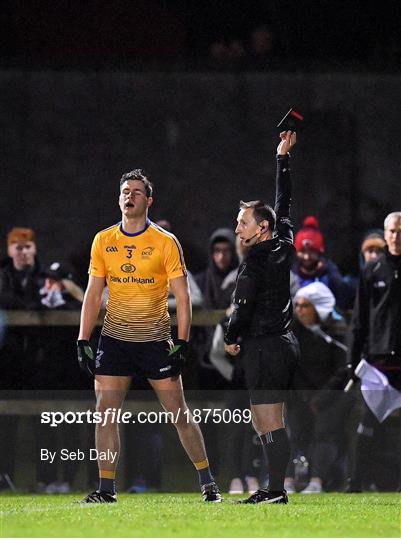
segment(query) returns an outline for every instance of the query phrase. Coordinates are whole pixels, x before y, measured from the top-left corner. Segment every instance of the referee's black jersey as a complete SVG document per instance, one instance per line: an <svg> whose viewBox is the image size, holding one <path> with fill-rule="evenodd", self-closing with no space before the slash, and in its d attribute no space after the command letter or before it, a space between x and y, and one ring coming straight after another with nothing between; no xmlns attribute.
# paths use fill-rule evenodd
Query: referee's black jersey
<svg viewBox="0 0 401 540"><path fill-rule="evenodd" d="M378 260L367 264L361 274L354 307L349 339L349 347L350 361L355 367L359 362L362 353L367 354L369 359L373 359L378 356L385 356L392 357L398 366L401 358L401 256L390 255L387 246Z"/></svg>
<svg viewBox="0 0 401 540"><path fill-rule="evenodd" d="M293 229L290 217L291 193L291 187L289 163L289 155L283 156L277 155L277 162L275 211L277 216L276 227L272 239L261 242L251 247L239 269L234 296L234 310L230 318L224 340L229 344L237 342L239 338L267 335L282 335L290 330L292 319L292 304L290 294L290 273L295 251L293 243Z"/></svg>

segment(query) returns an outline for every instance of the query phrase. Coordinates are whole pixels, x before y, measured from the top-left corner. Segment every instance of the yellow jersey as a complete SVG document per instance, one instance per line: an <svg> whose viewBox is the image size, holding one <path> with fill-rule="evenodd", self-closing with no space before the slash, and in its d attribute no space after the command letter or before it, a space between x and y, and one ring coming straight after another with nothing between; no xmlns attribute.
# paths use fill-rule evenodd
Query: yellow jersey
<svg viewBox="0 0 401 540"><path fill-rule="evenodd" d="M167 302L170 280L187 274L182 249L176 237L147 219L145 228L138 233L130 234L124 231L120 222L96 234L92 245L89 275L105 278L109 289L102 334L125 341L140 342L167 340L171 338L170 318L167 307Z"/></svg>

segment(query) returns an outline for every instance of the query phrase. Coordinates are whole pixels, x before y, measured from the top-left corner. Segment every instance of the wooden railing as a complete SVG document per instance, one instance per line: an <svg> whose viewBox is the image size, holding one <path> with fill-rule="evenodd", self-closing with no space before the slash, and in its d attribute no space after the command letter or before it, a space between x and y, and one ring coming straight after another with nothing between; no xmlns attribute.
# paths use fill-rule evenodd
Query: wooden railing
<svg viewBox="0 0 401 540"><path fill-rule="evenodd" d="M39 311L9 310L4 312L5 320L7 326L16 327L49 326L79 326L80 315L80 311L63 311L59 310L49 311ZM203 310L193 310L192 326L213 326L219 323L225 314L225 310L215 310L211 311ZM101 312L98 319L97 324L99 326L103 324L104 312ZM171 317L172 325L176 325L176 315L172 312Z"/></svg>

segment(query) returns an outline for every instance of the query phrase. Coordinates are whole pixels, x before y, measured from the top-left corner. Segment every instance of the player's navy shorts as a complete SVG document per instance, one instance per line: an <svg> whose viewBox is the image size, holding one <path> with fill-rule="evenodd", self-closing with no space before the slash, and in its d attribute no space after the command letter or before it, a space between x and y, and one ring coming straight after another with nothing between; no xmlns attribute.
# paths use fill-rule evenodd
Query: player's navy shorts
<svg viewBox="0 0 401 540"><path fill-rule="evenodd" d="M246 385L250 395L251 404L267 404L280 403L288 400L294 374L299 358L299 347L297 339L291 331L283 335L250 337L245 339L241 346L242 351L241 360L245 375Z"/></svg>
<svg viewBox="0 0 401 540"><path fill-rule="evenodd" d="M101 335L99 341L98 347L95 360L95 374L100 375L123 376L139 376L149 379L165 379L179 374L180 370L172 366L168 356L173 344L172 340L141 342L130 342L116 339L105 335Z"/></svg>

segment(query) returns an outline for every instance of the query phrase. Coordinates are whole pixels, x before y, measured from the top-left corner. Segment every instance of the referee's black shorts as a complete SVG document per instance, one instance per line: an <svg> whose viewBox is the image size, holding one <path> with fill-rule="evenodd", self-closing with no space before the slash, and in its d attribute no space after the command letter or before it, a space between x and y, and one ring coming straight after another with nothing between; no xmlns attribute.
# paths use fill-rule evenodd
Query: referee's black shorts
<svg viewBox="0 0 401 540"><path fill-rule="evenodd" d="M283 335L250 337L245 338L241 346L242 351L241 360L245 374L246 383L250 396L251 403L255 405L262 404L272 404L287 401L291 387L294 373L299 359L299 347L297 339L291 331Z"/></svg>
<svg viewBox="0 0 401 540"><path fill-rule="evenodd" d="M165 379L179 374L180 370L172 366L168 355L174 343L170 340L143 342L130 342L117 339L101 334L95 359L95 374L100 375L123 376L139 376L148 379Z"/></svg>

